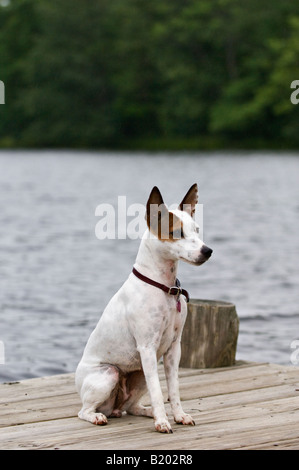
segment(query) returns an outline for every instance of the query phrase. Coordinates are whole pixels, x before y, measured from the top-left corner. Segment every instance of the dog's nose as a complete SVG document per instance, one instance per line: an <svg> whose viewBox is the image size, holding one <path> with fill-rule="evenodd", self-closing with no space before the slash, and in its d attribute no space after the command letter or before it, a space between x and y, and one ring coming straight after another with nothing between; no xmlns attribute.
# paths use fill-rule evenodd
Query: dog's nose
<svg viewBox="0 0 299 470"><path fill-rule="evenodd" d="M207 258L208 258L212 255L213 251L212 249L205 245L203 245L201 249L201 253Z"/></svg>

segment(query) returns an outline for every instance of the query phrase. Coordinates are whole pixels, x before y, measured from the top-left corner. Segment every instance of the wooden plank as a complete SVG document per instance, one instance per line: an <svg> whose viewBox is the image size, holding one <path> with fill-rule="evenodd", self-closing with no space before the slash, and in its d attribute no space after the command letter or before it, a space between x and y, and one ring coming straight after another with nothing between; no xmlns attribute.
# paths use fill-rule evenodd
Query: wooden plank
<svg viewBox="0 0 299 470"><path fill-rule="evenodd" d="M68 374L64 374L46 377L28 379L18 382L12 382L0 384L0 402L7 402L20 401L21 398L25 400L65 394L75 390L75 380L73 372ZM224 370L228 370L230 368L201 369L181 368L179 371L180 378L183 377L201 374L206 375L215 374ZM238 361L234 367L235 370L252 367L256 367L257 363L251 363L242 361ZM163 364L159 364L159 373L162 381L164 378ZM267 363L258 365L267 365Z"/></svg>
<svg viewBox="0 0 299 470"><path fill-rule="evenodd" d="M161 435L152 430L144 432L144 424L136 428L136 423L127 432L124 428L122 434L107 432L107 426L100 429L96 428L92 432L84 433L80 429L78 433L71 429L71 423L66 423L68 430L63 436L55 434L51 435L47 434L43 437L38 433L37 437L26 438L21 440L15 439L11 441L7 440L0 447L2 449L29 449L33 448L46 449L70 449L85 450L92 449L99 450L103 449L108 450L131 450L152 449L156 450L213 449L218 450L222 449L257 448L270 448L279 446L284 449L283 441L292 439L292 447L299 449L299 437L296 427L298 416L291 422L285 424L283 415L281 423L274 422L272 427L267 423L266 427L257 429L243 429L237 428L237 432L224 431L213 423L212 431L208 432L207 427L201 429L201 432L195 431L195 428L186 428L173 426L174 431L173 435ZM141 421L146 418L136 418Z"/></svg>
<svg viewBox="0 0 299 470"><path fill-rule="evenodd" d="M59 396L59 402L64 403L70 399L70 395L73 394L78 398L78 406L80 406L80 401L75 390L74 378L74 374L68 374L51 377L46 377L38 379L33 379L9 385L5 384L0 385L0 416L4 415L9 412L10 414L24 412L28 414L33 410L44 406L45 402L51 404L52 398L57 401ZM190 369L180 370L181 381L186 381L189 376L197 376L201 371ZM164 375L163 366L159 367L161 383L166 393L166 383ZM17 424L21 422L19 416L16 422L10 424ZM28 415L25 422L29 422ZM4 425L2 419L0 425Z"/></svg>
<svg viewBox="0 0 299 470"><path fill-rule="evenodd" d="M294 439L294 435L290 438L280 439L276 441L275 441L272 436L272 441L269 442L269 436L265 436L265 442L259 442L253 443L250 445L244 445L239 447L238 450L298 450L299 448L298 437Z"/></svg>
<svg viewBox="0 0 299 470"><path fill-rule="evenodd" d="M281 385L260 389L248 390L220 395L214 395L202 398L197 398L190 400L184 402L192 409L203 411L211 409L216 410L221 409L224 407L228 408L237 405L244 406L251 403L259 404L261 402L273 400L280 398L294 397L294 387L292 383L289 384ZM295 392L297 397L298 392Z"/></svg>
<svg viewBox="0 0 299 470"><path fill-rule="evenodd" d="M0 384L0 403L4 402L9 403L15 401L19 401L21 397L23 400L30 399L41 398L51 396L58 396L66 393L70 393L70 386L72 391L75 391L74 374L70 374L65 374L53 376L29 379L24 381Z"/></svg>
<svg viewBox="0 0 299 470"><path fill-rule="evenodd" d="M7 404L16 401L41 399L49 397L55 397L71 393L75 393L75 382L74 373L65 374L47 377L35 378L17 382L0 384L0 404L6 403ZM179 376L181 380L183 377L202 376L226 372L231 368L202 369L194 369L184 368L179 370ZM254 367L266 366L267 371L267 363L263 364L249 363L244 363L244 361L239 361L234 368L235 372L240 369L246 369ZM160 382L165 383L165 379L163 366L162 363L159 367Z"/></svg>
<svg viewBox="0 0 299 470"><path fill-rule="evenodd" d="M297 425L299 417L298 404L299 392L297 392L299 378L297 368L265 364L242 365L236 367L206 371L180 370L180 380L184 409L192 414L198 426L193 427L177 426L170 418L174 431L173 435L163 435L155 432L152 419L125 415L120 419L110 419L107 426L94 426L76 417L81 403L74 389L74 374L38 379L34 379L13 385L0 385L0 394L2 401L0 408L0 449L55 449L153 449L202 449L299 448L299 430ZM161 381L166 401L167 397L163 368L160 366ZM13 390L9 397L4 394L9 390ZM166 407L170 413L169 403ZM26 424L16 425L22 422Z"/></svg>
<svg viewBox="0 0 299 470"><path fill-rule="evenodd" d="M245 415L233 420L212 421L208 423L201 422L198 427L185 427L173 425L174 434L167 436L156 433L151 425L149 429L143 422L146 418L137 418L141 425L133 426L123 426L120 433L116 423L112 425L109 432L107 427L92 431L88 431L84 438L78 432L77 436L66 434L62 437L56 435L53 443L53 438L42 439L34 444L42 448L81 449L104 449L108 450L121 449L127 450L140 449L199 449L228 449L239 448L254 442L255 444L276 443L276 439L283 437L292 437L296 435L299 441L299 433L295 426L298 421L298 413L294 414L285 411L276 416L266 415L261 419L261 424L257 426L256 416L249 417ZM112 427L116 427L114 433Z"/></svg>
<svg viewBox="0 0 299 470"><path fill-rule="evenodd" d="M73 417L77 415L81 407L80 399L77 394L72 393L72 394L59 395L59 399L56 397L47 397L47 399L30 399L25 401L15 402L7 404L0 404L0 427L20 425L21 424L43 421L65 417Z"/></svg>
<svg viewBox="0 0 299 470"><path fill-rule="evenodd" d="M26 398L25 403L17 402L15 401L14 405L5 403L0 405L1 425L13 424L17 424L21 422L32 422L36 420L36 412L40 412L40 420L47 419L51 417L44 414L48 408L49 413L52 413L57 405L57 397L51 397L54 399L48 398L46 402L43 398L36 400ZM185 378L181 382L181 387L183 398L188 399L198 397L200 391L200 396L205 396L219 394L223 394L223 387L225 384L222 377L221 385L216 383L216 390L213 382L208 382L208 388L202 379L199 384L193 379L192 383L188 382L189 378ZM75 405L79 410L80 406L79 398L75 392L73 397L72 394L59 395L59 404L58 408L63 412L65 409L65 413L60 415L57 408L55 412L55 418L60 416L64 417L72 415L73 411L71 411ZM264 369L257 371L263 374L263 386L268 385L268 380L265 384ZM248 384L243 378L242 385L243 388L248 389ZM166 401L167 398L167 393L165 383L163 387ZM285 383L287 379L284 377L278 383ZM256 389L260 382L255 380L254 386ZM11 418L10 422L4 419L8 414ZM13 414L17 415L17 420L13 423ZM240 388L240 382L237 385L239 392ZM230 388L228 392L229 394L232 390ZM21 414L26 415L24 419ZM188 397L184 396L188 393ZM271 384L273 386L273 379Z"/></svg>
<svg viewBox="0 0 299 470"><path fill-rule="evenodd" d="M75 418L70 422L64 419L60 420L50 421L41 425L41 429L37 426L28 426L30 439L32 439L34 430L37 438L42 434L49 433L55 435L69 433L69 429L72 428L72 435L77 429L79 432L79 438L81 438L81 431L84 427L84 439L87 439L89 431L92 436L95 431L95 427L87 423L80 421ZM220 422L223 418L223 407L227 410L229 409L227 399L220 404L213 402L213 398L209 397L209 407L206 406L206 399L202 400L198 406L198 399L185 402L184 407L186 411L191 413L196 420L197 424L201 425L214 418L214 413ZM124 417L119 420L114 419L109 421L109 425L105 428L104 433L114 433L115 431L127 434L132 430L132 424L139 434L140 432L140 419L135 417ZM252 402L251 393L247 392L247 396L241 391L242 398L237 399L237 405L231 404L233 411L225 411L229 415L240 408L242 413L247 413L251 409L245 405ZM0 440L4 436L8 437L17 433L19 439L23 438L28 432L24 426L17 426L9 428L2 429L2 436L0 431ZM151 420L145 419L141 427L151 429L152 427ZM272 403L274 407L278 405L274 402L269 400L262 406L267 407ZM278 393L282 395L282 389ZM109 428L112 423L113 429ZM291 390L286 389L289 394ZM255 408L258 406L253 402ZM225 413L224 419L227 418ZM283 410L283 406L279 407ZM296 395L295 400L298 400Z"/></svg>
<svg viewBox="0 0 299 470"><path fill-rule="evenodd" d="M13 400L10 396L10 401L0 404L0 426L17 425L23 423L27 423L67 417L76 416L81 406L79 397L75 391L73 381L68 382L68 388L63 382L63 396L56 388L56 395L54 395L54 386L49 390L47 387L49 381L38 382L35 380L36 387L35 392L29 392L24 395L23 392L19 393L19 401L17 401L18 395L14 395ZM227 395L245 390L249 390L276 385L280 385L292 380L293 375L292 370L277 374L275 369L275 378L273 379L273 368L264 365L260 365L252 368L240 371L223 370L213 376L206 374L196 376L192 375L190 376L186 375L181 378L181 396L183 400L189 400L195 398L222 395ZM162 389L165 402L167 402L167 389L165 380L162 369L160 368ZM149 397L147 396L144 401L145 404L150 405ZM38 395L43 398L33 398ZM45 393L49 394L45 400Z"/></svg>

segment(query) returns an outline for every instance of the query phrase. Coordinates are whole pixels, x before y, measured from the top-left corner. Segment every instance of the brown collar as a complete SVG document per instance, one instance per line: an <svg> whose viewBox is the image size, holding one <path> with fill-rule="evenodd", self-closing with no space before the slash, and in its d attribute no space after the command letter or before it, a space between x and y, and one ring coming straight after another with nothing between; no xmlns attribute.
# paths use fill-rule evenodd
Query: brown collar
<svg viewBox="0 0 299 470"><path fill-rule="evenodd" d="M186 290L181 288L180 286L180 282L177 278L176 281L176 286L169 287L163 284L157 282L143 275L133 267L133 271L132 269L133 274L141 280L164 291L165 292L170 295L173 295L177 297L177 310L180 311L180 302L179 298L182 293L186 298L186 301L189 302L189 294Z"/></svg>

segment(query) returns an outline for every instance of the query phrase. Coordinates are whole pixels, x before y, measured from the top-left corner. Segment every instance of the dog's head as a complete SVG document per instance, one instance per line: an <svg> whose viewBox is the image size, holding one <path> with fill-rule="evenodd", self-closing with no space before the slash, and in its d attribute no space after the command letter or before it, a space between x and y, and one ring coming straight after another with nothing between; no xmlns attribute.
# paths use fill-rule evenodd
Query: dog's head
<svg viewBox="0 0 299 470"><path fill-rule="evenodd" d="M152 238L160 241L159 248L163 254L173 260L182 260L195 265L200 265L209 259L213 250L206 246L199 237L199 227L195 221L195 212L198 201L198 188L196 183L189 190L176 210L169 211L165 204L157 186L153 188L147 202L146 219L149 230Z"/></svg>

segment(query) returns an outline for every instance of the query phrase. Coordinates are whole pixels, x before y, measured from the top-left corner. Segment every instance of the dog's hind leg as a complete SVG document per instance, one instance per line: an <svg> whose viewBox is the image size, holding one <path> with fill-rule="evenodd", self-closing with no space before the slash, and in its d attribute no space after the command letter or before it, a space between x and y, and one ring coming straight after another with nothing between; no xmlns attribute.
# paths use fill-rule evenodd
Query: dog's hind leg
<svg viewBox="0 0 299 470"><path fill-rule="evenodd" d="M107 424L107 417L111 415L113 411L119 385L119 372L116 367L109 365L102 365L95 371L88 374L84 379L81 390L81 397L83 405L82 408L78 414L79 418L90 422L97 425L103 425Z"/></svg>
<svg viewBox="0 0 299 470"><path fill-rule="evenodd" d="M146 407L140 404L141 399L147 391L147 387L145 378L144 374L142 370L136 371L130 374L127 379L127 386L130 394L130 398L126 404L126 410L128 414L138 416L144 416L153 418L152 410L151 407Z"/></svg>

